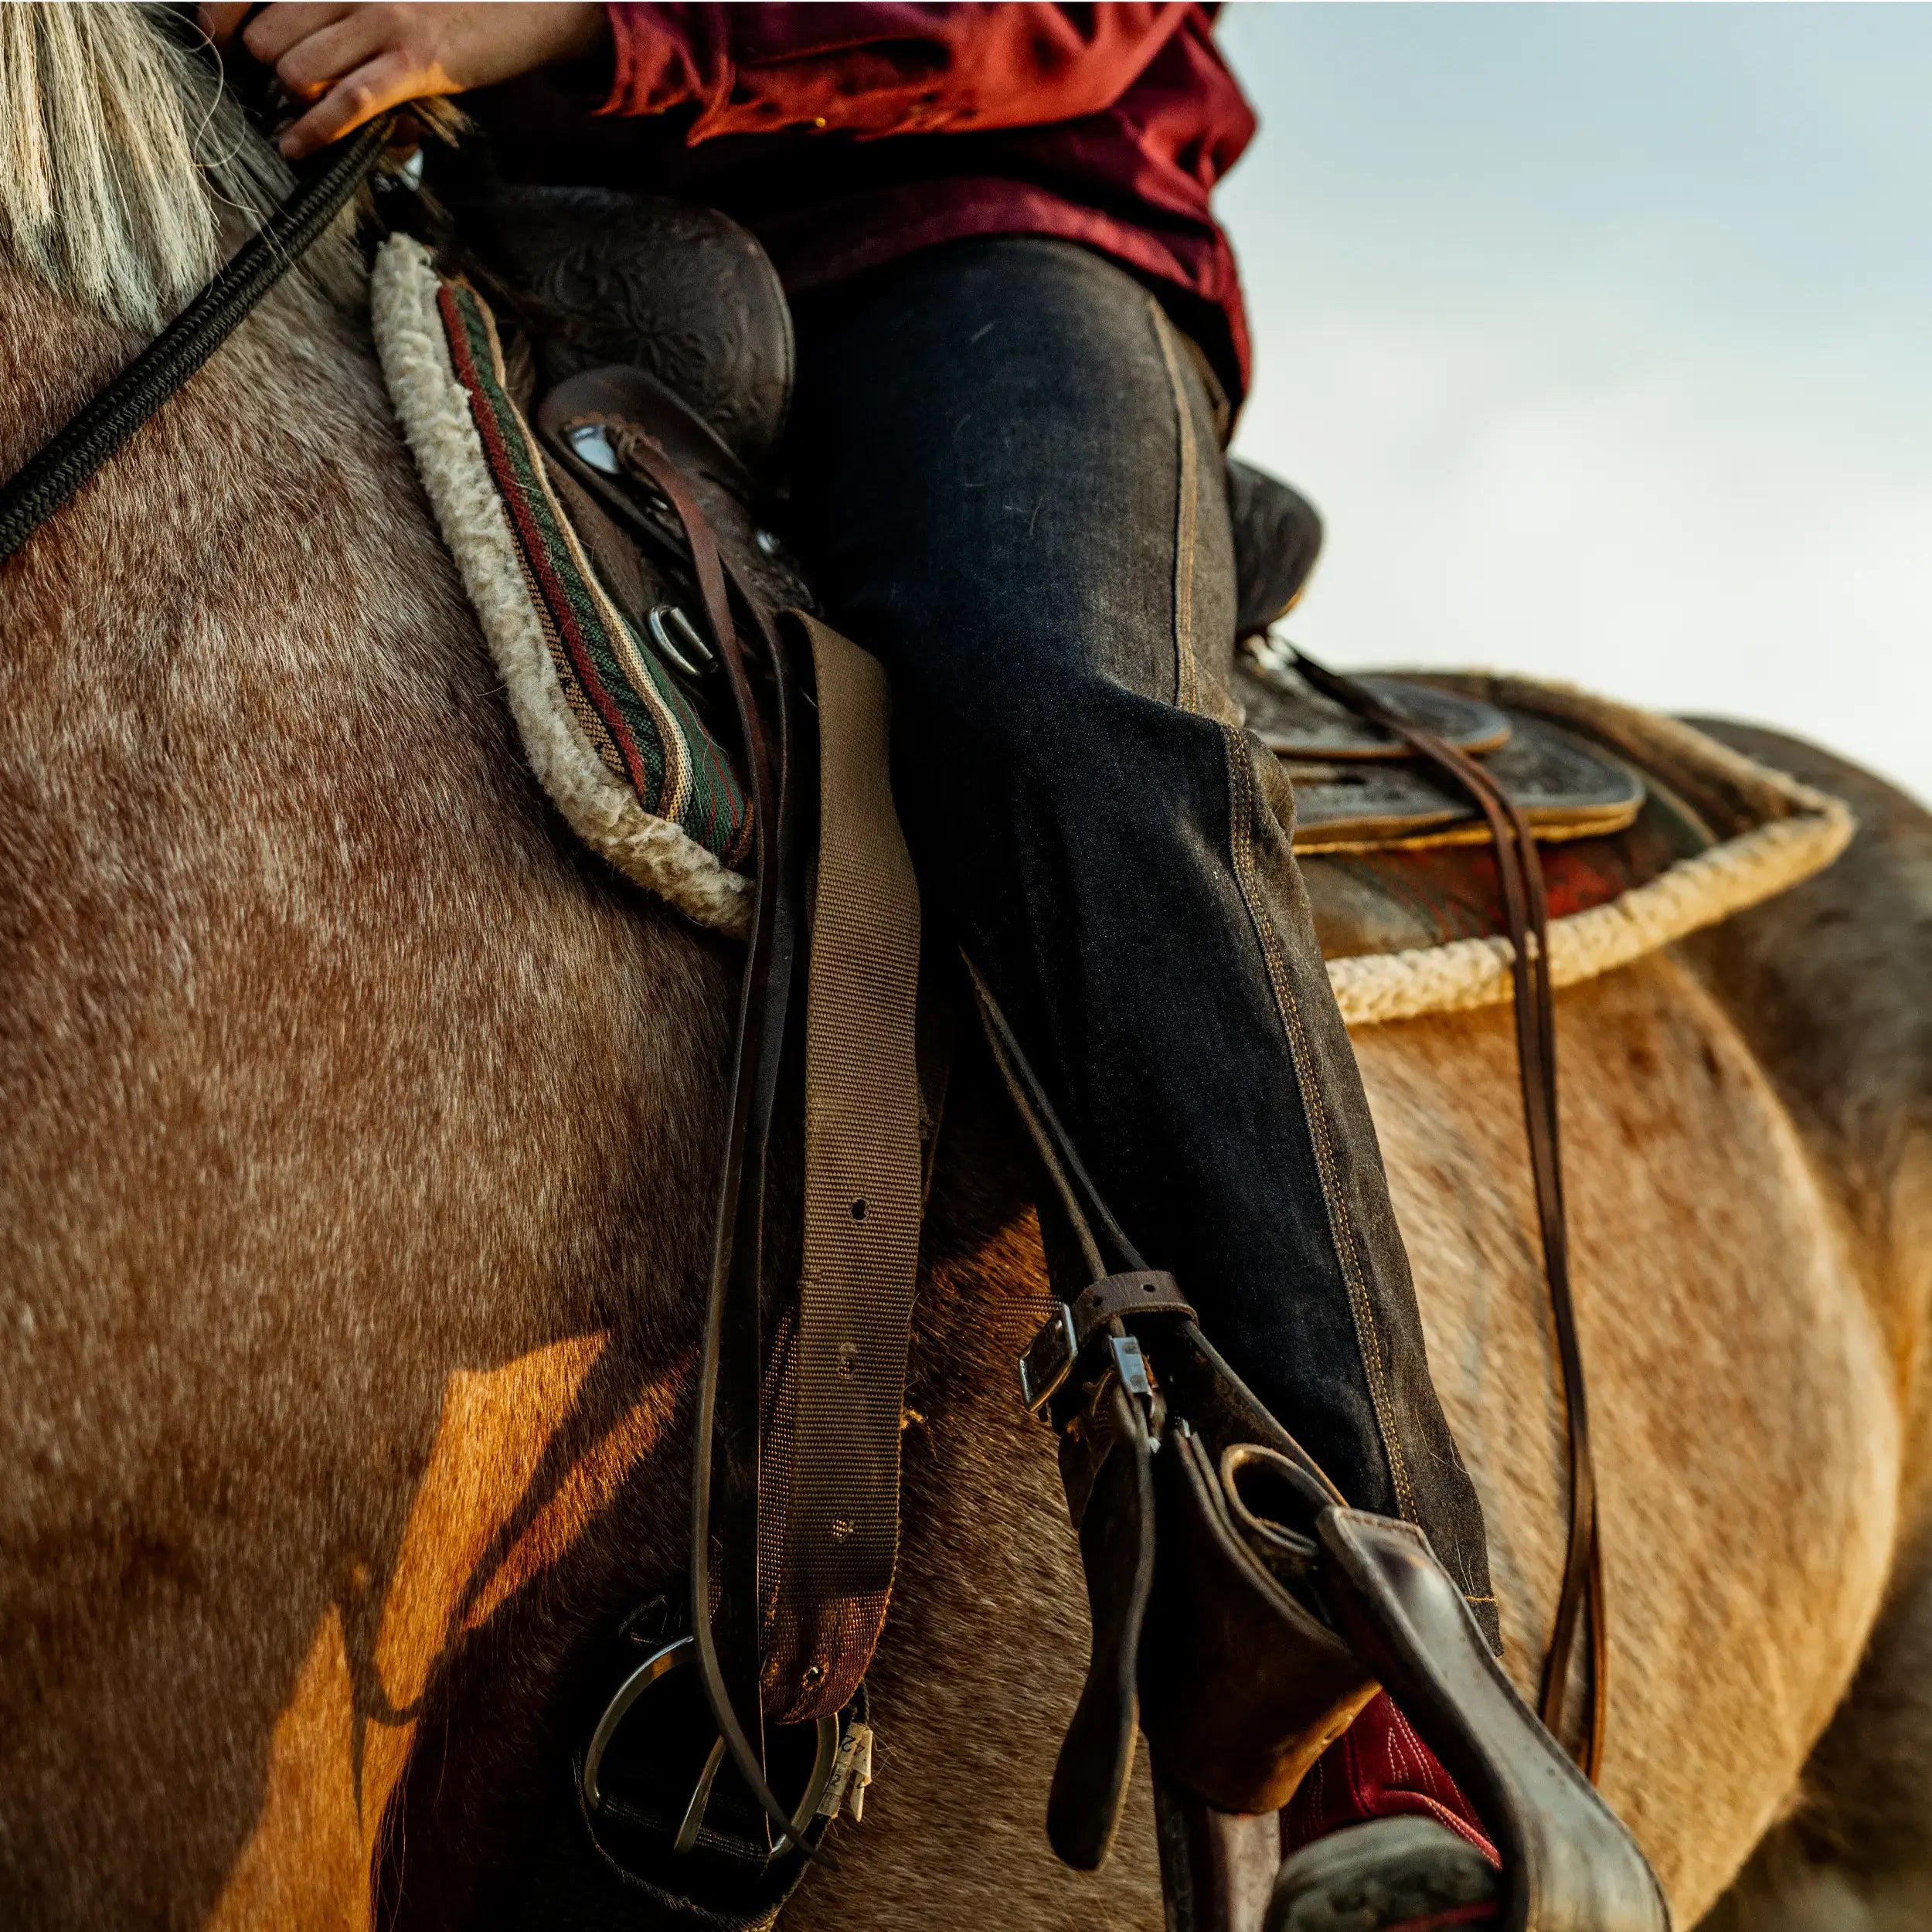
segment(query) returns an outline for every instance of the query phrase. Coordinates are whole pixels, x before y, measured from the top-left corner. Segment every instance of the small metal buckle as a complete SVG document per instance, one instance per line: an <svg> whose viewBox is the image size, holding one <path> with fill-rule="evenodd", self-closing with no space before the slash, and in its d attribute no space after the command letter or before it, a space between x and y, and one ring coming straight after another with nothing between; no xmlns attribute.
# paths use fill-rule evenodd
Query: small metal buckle
<svg viewBox="0 0 1932 1932"><path fill-rule="evenodd" d="M1018 1359L1018 1371L1024 1403L1029 1413L1037 1414L1068 1379L1078 1352L1077 1332L1072 1308L1062 1302Z"/></svg>
<svg viewBox="0 0 1932 1932"><path fill-rule="evenodd" d="M1108 1338L1114 1365L1128 1395L1151 1403L1155 1394L1140 1344L1133 1336L1112 1336Z"/></svg>
<svg viewBox="0 0 1932 1932"><path fill-rule="evenodd" d="M716 673L720 667L717 656L679 607L667 604L657 605L648 613L648 626L658 649L677 669L692 679L701 679Z"/></svg>

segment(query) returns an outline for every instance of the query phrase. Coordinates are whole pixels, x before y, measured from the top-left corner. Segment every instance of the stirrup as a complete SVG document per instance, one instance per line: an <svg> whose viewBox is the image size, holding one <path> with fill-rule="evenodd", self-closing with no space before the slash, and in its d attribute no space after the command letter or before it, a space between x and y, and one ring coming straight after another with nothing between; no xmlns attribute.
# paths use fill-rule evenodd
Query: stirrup
<svg viewBox="0 0 1932 1932"><path fill-rule="evenodd" d="M1509 1684L1460 1592L1416 1526L1349 1508L1318 1466L1259 1403L1203 1337L1172 1277L1147 1267L1099 1196L988 988L973 974L989 1044L1079 1246L1100 1279L1051 1316L1020 1362L1022 1393L1059 1431L1061 1470L1087 1582L1094 1633L1089 1672L1056 1767L1049 1808L1049 1838L1066 1862L1091 1869L1104 1859L1124 1806L1137 1726L1148 1737L1158 1794L1166 1794L1161 1837L1171 1927L1200 1932L1226 1924L1228 1821L1276 1812L1381 1684L1475 1804L1505 1862L1500 1883L1502 1932L1669 1932L1662 1890L1634 1839Z"/></svg>
<svg viewBox="0 0 1932 1932"><path fill-rule="evenodd" d="M1444 1927L1495 1922L1499 1905L1500 1876L1470 1842L1430 1818L1408 1816L1381 1819L1340 1830L1302 1848L1283 1867L1272 1892L1263 1932L1396 1932L1415 1926Z"/></svg>
<svg viewBox="0 0 1932 1932"><path fill-rule="evenodd" d="M1115 1688L1122 1577L1147 1575L1134 1689L1157 1777L1219 1814L1273 1813L1381 1684L1471 1799L1503 1859L1499 1925L1512 1932L1668 1932L1668 1911L1653 1873L1626 1828L1509 1685L1463 1598L1417 1526L1340 1505L1304 1458L1253 1442L1217 1441L1189 1422L1189 1385L1218 1372L1223 1427L1247 1395L1189 1322L1135 1352L1147 1391L1137 1406L1166 1418L1158 1454L1140 1453L1131 1432L1117 1432L1087 1478L1079 1531L1094 1611L1094 1665L1055 1777L1056 1845L1087 1851L1098 1842L1106 1777L1095 1775L1088 1740L1104 1733L1089 1706L1123 1703ZM1111 1365L1100 1367L1079 1419L1089 1458L1099 1436L1089 1418L1122 1412L1126 1385ZM1143 1461L1155 1471L1146 1519L1107 1504L1134 1488L1124 1473ZM1182 1371L1162 1380L1163 1354Z"/></svg>

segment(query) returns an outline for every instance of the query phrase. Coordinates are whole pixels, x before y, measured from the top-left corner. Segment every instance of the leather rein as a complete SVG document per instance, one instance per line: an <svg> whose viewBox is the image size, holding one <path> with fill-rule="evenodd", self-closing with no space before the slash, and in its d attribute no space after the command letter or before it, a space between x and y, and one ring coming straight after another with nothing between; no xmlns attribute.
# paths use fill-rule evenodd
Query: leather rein
<svg viewBox="0 0 1932 1932"><path fill-rule="evenodd" d="M1597 1505L1584 1374L1573 1294L1561 1165L1553 1001L1545 881L1533 833L1522 811L1483 766L1447 740L1406 721L1362 683L1328 669L1297 648L1295 668L1314 689L1410 745L1420 760L1472 798L1487 821L1495 859L1510 947L1514 1019L1522 1101L1546 1275L1556 1338L1566 1420L1570 1505L1564 1570L1540 1691L1539 1718L1550 1733L1561 1737L1569 1707L1570 1679L1580 1624L1587 1612L1590 1635L1584 1654L1584 1710L1580 1764L1594 1783L1601 1767L1608 1702L1608 1642Z"/></svg>

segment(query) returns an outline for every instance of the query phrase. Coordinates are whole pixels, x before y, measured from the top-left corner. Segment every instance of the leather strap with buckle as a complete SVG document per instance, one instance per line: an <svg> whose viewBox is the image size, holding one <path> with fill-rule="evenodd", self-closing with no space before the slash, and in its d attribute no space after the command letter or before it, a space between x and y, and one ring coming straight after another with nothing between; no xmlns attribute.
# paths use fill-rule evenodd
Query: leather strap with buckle
<svg viewBox="0 0 1932 1932"><path fill-rule="evenodd" d="M1468 1783L1505 1857L1502 1923L1522 1932L1666 1932L1670 1920L1660 1888L1629 1834L1512 1689L1455 1586L1416 1526L1349 1509L1311 1457L1255 1400L1202 1335L1172 1278L1148 1267L1107 1209L988 986L972 974L991 1050L1094 1282L1053 1311L1021 1359L1022 1393L1059 1433L1060 1468L1088 1587L1092 1644L1087 1677L1055 1767L1046 1818L1050 1842L1066 1863L1091 1869L1104 1859L1124 1804L1137 1729L1148 1737L1171 1932L1227 1932L1270 1883L1270 1842L1241 1822L1276 1811L1383 1681L1444 1763ZM1141 1305L1165 1318L1127 1332Z"/></svg>
<svg viewBox="0 0 1932 1932"><path fill-rule="evenodd" d="M1154 1315L1192 1320L1196 1312L1182 1295L1174 1276L1164 1271L1141 1268L1105 1277L1089 1284L1072 1303L1059 1303L1018 1360L1022 1399L1029 1413L1039 1414L1090 1358L1098 1343L1113 1342L1112 1362L1133 1394L1150 1393L1138 1344L1131 1335L1109 1332L1112 1323L1124 1318Z"/></svg>

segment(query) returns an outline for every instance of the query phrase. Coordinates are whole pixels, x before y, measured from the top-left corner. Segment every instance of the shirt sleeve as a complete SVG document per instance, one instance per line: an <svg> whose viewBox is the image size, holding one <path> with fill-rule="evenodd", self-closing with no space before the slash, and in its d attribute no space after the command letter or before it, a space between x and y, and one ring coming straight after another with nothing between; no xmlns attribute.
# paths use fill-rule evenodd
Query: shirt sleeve
<svg viewBox="0 0 1932 1932"><path fill-rule="evenodd" d="M688 141L806 127L862 138L1047 125L1105 111L1124 94L1193 9L1185 0L1170 4L796 4L776 0L772 4L609 5L615 53L615 80L604 112L644 116L696 104Z"/></svg>

